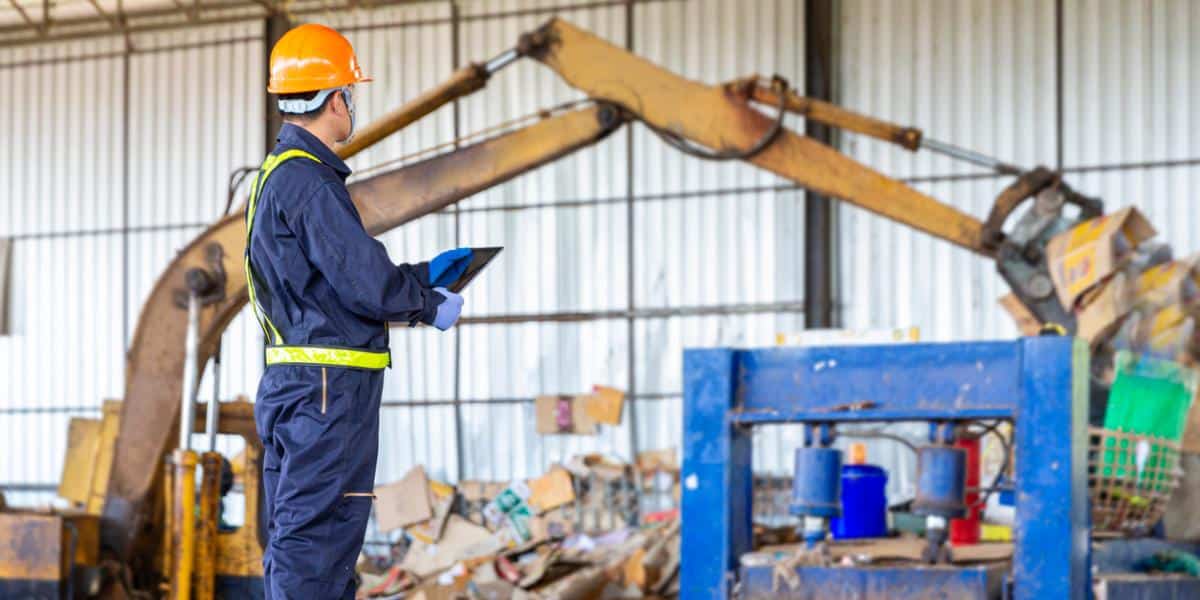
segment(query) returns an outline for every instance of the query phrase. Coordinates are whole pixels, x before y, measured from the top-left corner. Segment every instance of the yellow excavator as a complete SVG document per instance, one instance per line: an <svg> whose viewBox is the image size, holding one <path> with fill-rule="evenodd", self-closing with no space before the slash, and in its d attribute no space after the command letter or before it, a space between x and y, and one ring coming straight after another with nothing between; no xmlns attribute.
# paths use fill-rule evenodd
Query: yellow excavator
<svg viewBox="0 0 1200 600"><path fill-rule="evenodd" d="M488 61L458 70L450 79L367 126L338 154L350 157L456 99L478 91L501 69L521 59L539 61L587 98L537 114L528 121L424 159L377 172L348 186L365 228L376 236L598 142L624 125L639 121L672 147L707 160L743 160L809 189L847 202L994 260L1016 295L1037 319L1073 332L1073 314L1056 299L1043 252L1049 237L1103 211L1100 201L1077 194L1049 169L1023 170L924 136L920 130L895 125L796 94L783 78L750 77L715 86L676 75L563 20L555 19L521 36L516 46ZM258 518L259 446L254 432L252 405L242 401L197 408L193 396L201 372L218 350L223 330L247 303L246 281L240 276L245 240L244 217L234 213L214 223L172 259L142 309L128 358L124 401L105 406L103 419L74 426L63 486L80 503L77 512L0 512L0 597L212 598L237 596L238 582L253 584L261 575L262 528ZM859 163L829 146L786 128L783 118L789 113L915 151L926 148L1014 177L982 220ZM231 466L244 484L246 524L233 531L217 531L219 492L223 459L213 448L199 455L181 432L205 431L242 435L247 449ZM202 465L200 489L196 490L196 464ZM1024 204L1030 205L1019 218L1009 219Z"/></svg>

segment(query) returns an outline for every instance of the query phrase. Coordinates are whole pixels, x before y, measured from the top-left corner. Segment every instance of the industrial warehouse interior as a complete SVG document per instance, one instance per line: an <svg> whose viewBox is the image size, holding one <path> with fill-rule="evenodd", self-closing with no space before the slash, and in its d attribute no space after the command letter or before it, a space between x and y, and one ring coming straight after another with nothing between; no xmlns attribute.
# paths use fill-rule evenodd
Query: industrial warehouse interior
<svg viewBox="0 0 1200 600"><path fill-rule="evenodd" d="M1195 204L1200 178L1200 1L1167 0L10 0L0 8L0 347L0 599L516 599L1200 599L1200 215Z"/></svg>

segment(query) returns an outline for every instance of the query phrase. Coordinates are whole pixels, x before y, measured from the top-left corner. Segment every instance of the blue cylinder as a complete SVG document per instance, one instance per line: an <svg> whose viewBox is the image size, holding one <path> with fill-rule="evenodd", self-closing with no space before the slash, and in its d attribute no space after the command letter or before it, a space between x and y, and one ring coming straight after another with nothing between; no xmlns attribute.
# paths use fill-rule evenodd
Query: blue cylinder
<svg viewBox="0 0 1200 600"><path fill-rule="evenodd" d="M918 449L918 477L916 495L913 505L913 512L922 515L931 515L949 518L960 518L966 515L965 488L967 453L964 449L946 446L926 446Z"/></svg>
<svg viewBox="0 0 1200 600"><path fill-rule="evenodd" d="M817 447L802 447L795 450L795 463L792 498L788 511L793 515L832 518L840 515L841 472L842 454L840 450Z"/></svg>
<svg viewBox="0 0 1200 600"><path fill-rule="evenodd" d="M842 517L832 520L831 529L834 539L870 538L887 536L887 504L886 493L887 473L881 468L874 465L853 464L842 467Z"/></svg>

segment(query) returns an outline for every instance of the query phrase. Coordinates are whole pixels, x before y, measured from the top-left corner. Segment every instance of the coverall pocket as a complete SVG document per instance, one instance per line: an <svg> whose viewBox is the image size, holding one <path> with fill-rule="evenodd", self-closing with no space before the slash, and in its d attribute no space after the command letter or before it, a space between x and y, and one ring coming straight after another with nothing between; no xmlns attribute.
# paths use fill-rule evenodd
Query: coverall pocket
<svg viewBox="0 0 1200 600"><path fill-rule="evenodd" d="M319 374L320 386L317 403L321 413L328 420L337 420L357 426L363 422L362 399L361 371L340 367L322 367Z"/></svg>
<svg viewBox="0 0 1200 600"><path fill-rule="evenodd" d="M361 523L365 524L367 522L374 499L374 494L370 492L352 492L344 495L340 501L337 511L339 520L346 523Z"/></svg>

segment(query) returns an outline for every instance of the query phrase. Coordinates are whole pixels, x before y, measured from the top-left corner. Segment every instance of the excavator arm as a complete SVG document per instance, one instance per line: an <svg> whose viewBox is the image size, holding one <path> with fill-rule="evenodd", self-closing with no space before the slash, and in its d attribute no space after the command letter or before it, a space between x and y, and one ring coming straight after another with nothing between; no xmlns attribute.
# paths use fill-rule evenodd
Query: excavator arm
<svg viewBox="0 0 1200 600"><path fill-rule="evenodd" d="M995 257L1006 236L987 230L994 221L1003 226L1007 213L985 223L847 157L832 148L782 127L782 111L794 112L829 125L881 139L913 151L930 143L918 130L898 126L793 94L777 81L765 86L757 77L714 86L685 79L558 19L522 37L516 47L487 62L462 68L446 82L369 125L338 154L347 158L455 99L483 88L495 72L523 56L540 61L590 98L592 105L552 115L524 128L350 184L350 193L368 232L378 235L601 140L626 121L639 120L677 148L712 157L741 159L806 187L851 203L984 256ZM181 251L158 280L142 310L128 358L125 399L103 513L102 530L104 545L124 560L153 554L138 551L156 543L153 518L158 465L175 436L185 359L186 299L190 290L202 300L197 368L208 362L225 328L247 302L245 281L240 274L245 242L244 220L239 213L221 219ZM1053 183L1048 179L1029 182L1012 193L1009 210Z"/></svg>

